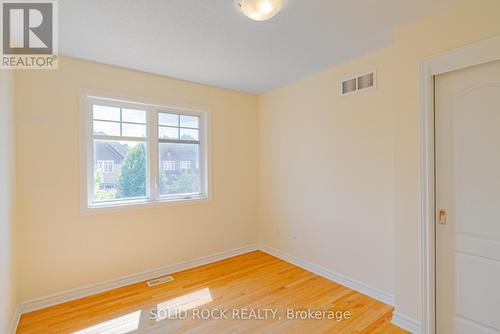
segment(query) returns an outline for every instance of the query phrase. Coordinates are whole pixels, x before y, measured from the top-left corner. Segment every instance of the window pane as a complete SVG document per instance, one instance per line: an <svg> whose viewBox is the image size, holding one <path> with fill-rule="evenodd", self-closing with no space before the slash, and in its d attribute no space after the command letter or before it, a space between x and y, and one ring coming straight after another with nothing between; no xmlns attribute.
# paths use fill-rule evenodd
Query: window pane
<svg viewBox="0 0 500 334"><path fill-rule="evenodd" d="M182 115L180 115L180 126L182 127L195 128L199 128L199 118L197 117Z"/></svg>
<svg viewBox="0 0 500 334"><path fill-rule="evenodd" d="M168 195L191 194L198 194L201 190L201 182L199 164L199 144L194 144L160 143L159 148L160 178L160 195L164 196Z"/></svg>
<svg viewBox="0 0 500 334"><path fill-rule="evenodd" d="M120 121L120 108L97 105L93 105L93 119L104 120L116 121Z"/></svg>
<svg viewBox="0 0 500 334"><path fill-rule="evenodd" d="M146 137L146 125L134 124L123 123L122 126L122 134L123 136L132 137Z"/></svg>
<svg viewBox="0 0 500 334"><path fill-rule="evenodd" d="M146 124L146 112L141 110L129 109L124 108L123 110L122 108L122 121L125 122L139 123Z"/></svg>
<svg viewBox="0 0 500 334"><path fill-rule="evenodd" d="M158 116L158 121L159 125L167 126L171 126L178 127L179 125L179 115L163 113L159 113Z"/></svg>
<svg viewBox="0 0 500 334"><path fill-rule="evenodd" d="M179 139L179 130L178 128L166 127L159 127L159 138L162 139Z"/></svg>
<svg viewBox="0 0 500 334"><path fill-rule="evenodd" d="M94 140L94 202L100 202L131 198L143 197L147 197L147 179L146 168L147 160L146 147L145 143L140 142L122 141L110 141Z"/></svg>
<svg viewBox="0 0 500 334"><path fill-rule="evenodd" d="M93 131L95 135L103 135L116 136L120 136L120 123L118 122L95 121L94 121L93 124Z"/></svg>
<svg viewBox="0 0 500 334"><path fill-rule="evenodd" d="M187 129L181 128L180 131L180 139L183 140L189 140L198 141L199 139L199 130Z"/></svg>

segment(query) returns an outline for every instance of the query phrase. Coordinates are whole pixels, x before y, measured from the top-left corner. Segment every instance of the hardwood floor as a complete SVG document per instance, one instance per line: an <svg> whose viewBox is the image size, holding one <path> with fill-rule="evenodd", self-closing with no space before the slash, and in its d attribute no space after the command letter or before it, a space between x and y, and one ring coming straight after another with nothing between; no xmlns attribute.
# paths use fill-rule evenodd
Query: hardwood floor
<svg viewBox="0 0 500 334"><path fill-rule="evenodd" d="M138 333L364 333L407 333L390 323L393 308L371 298L325 279L260 251L256 251L207 265L173 274L174 281L150 288L143 282L26 314L21 317L17 333L42 333L115 334ZM286 320L288 311L303 310L306 316L306 309L332 312L321 312L322 320L298 319ZM151 319L151 311L156 309L161 316L174 309L190 311L178 313L187 319L170 319L158 321ZM351 312L350 318L337 320L327 318L342 315L332 311ZM218 319L201 319L211 311ZM268 318L260 320L250 317L254 315L265 318L266 309Z"/></svg>

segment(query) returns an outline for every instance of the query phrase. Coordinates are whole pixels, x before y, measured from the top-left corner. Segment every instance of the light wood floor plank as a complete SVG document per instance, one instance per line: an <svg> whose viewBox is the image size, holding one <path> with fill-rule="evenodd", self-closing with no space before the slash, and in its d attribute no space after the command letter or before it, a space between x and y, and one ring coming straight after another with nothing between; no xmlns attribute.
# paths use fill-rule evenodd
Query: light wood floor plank
<svg viewBox="0 0 500 334"><path fill-rule="evenodd" d="M21 317L17 333L44 334L59 333L57 334L75 333L112 320L140 311L141 319L130 324L139 326L137 330L118 334L133 333L201 333L343 333L390 333L397 334L406 332L391 324L392 308L369 297L318 276L260 251L256 251L207 265L173 274L174 281L158 286L150 288L143 282L29 313ZM195 309L207 308L211 310L226 309L230 319L232 310L250 309L255 310L272 309L278 311L279 318L262 320L240 320L236 319L216 320L193 319L193 309L188 314L188 319L164 320L159 322L149 319L150 311L160 303L190 297L194 292L210 294L212 301ZM286 319L286 309L300 310L351 311L351 319L338 321L330 319L314 320ZM107 330L98 328L93 334L105 334L112 333L109 326ZM191 300L196 303L200 298Z"/></svg>

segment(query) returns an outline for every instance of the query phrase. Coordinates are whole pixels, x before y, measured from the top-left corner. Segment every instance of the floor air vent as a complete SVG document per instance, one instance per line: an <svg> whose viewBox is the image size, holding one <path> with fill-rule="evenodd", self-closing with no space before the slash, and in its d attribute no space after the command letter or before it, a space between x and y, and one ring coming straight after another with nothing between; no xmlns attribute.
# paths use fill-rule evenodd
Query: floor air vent
<svg viewBox="0 0 500 334"><path fill-rule="evenodd" d="M159 285L173 281L175 279L171 276L166 276L150 281L148 281L147 284L149 287L153 287Z"/></svg>
<svg viewBox="0 0 500 334"><path fill-rule="evenodd" d="M341 85L341 96L348 95L367 90L375 89L376 85L376 72L375 71L362 75L353 77L348 79L342 80Z"/></svg>

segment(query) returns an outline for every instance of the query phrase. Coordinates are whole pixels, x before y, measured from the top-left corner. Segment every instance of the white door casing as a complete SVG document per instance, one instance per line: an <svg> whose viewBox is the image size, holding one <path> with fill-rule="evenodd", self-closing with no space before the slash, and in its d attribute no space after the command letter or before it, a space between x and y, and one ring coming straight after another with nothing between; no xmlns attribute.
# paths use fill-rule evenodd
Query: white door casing
<svg viewBox="0 0 500 334"><path fill-rule="evenodd" d="M437 333L500 333L500 60L436 76L435 87L436 188L436 221L439 221L439 209L447 209L447 225L436 224L436 325Z"/></svg>

